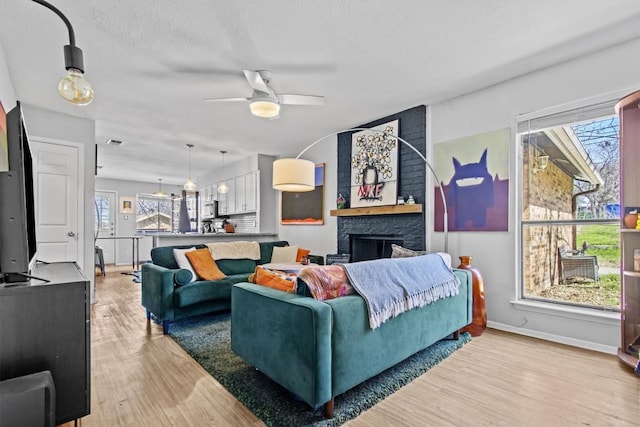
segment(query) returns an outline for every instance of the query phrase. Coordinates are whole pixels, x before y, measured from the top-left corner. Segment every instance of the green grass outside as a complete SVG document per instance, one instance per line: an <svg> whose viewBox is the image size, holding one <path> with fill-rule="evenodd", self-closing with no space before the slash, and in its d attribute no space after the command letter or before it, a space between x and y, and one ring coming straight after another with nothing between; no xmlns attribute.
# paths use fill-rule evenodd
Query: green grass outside
<svg viewBox="0 0 640 427"><path fill-rule="evenodd" d="M620 304L620 279L619 275L615 274L606 274L600 276L599 284L605 291L605 306L611 306L609 307L619 308Z"/></svg>
<svg viewBox="0 0 640 427"><path fill-rule="evenodd" d="M577 236L577 246L581 248L582 242L587 242L588 248L586 252L587 255L594 255L598 257L598 262L601 267L619 267L620 263L619 224L594 224L592 225L585 225L578 227ZM591 292L597 292L602 298L602 303L603 307L620 308L620 278L619 274L601 274L599 282L595 283L584 283L582 287L589 288L593 288Z"/></svg>
<svg viewBox="0 0 640 427"><path fill-rule="evenodd" d="M588 255L594 255L598 257L599 264L603 266L615 267L619 266L620 255L619 240L619 226L616 224L594 224L579 226L577 234L577 246L581 248L582 242L587 242L589 247L586 253Z"/></svg>

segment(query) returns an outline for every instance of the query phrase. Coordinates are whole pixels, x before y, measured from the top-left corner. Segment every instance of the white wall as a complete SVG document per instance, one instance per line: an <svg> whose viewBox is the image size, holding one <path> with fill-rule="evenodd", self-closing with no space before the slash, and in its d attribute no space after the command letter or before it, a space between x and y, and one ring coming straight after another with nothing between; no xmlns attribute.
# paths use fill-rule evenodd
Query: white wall
<svg viewBox="0 0 640 427"><path fill-rule="evenodd" d="M462 232L450 233L449 252L455 257L465 254L473 256L472 264L482 272L485 285L488 319L493 326L504 329L606 351L613 351L620 343L619 321L600 317L584 316L579 309L569 315L559 312L550 313L512 304L520 281L519 216L520 185L518 179L520 171L520 153L515 137L515 120L518 115L562 105L589 104L588 98L605 98L618 99L625 94L640 88L640 38L626 43L473 93L431 106L430 140L435 144L462 137L503 128L511 128L512 140L510 156L510 208L509 233L486 232L480 233ZM440 233L431 233L431 239L441 239Z"/></svg>

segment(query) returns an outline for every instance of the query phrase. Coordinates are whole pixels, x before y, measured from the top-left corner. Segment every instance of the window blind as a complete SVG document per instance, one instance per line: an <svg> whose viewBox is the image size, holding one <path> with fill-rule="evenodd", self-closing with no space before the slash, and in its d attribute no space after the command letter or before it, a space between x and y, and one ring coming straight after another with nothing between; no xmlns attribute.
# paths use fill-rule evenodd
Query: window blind
<svg viewBox="0 0 640 427"><path fill-rule="evenodd" d="M614 105L619 101L615 100L612 100L604 102L548 115L520 121L517 122L517 132L522 133L536 131L558 126L595 119L608 116L615 115Z"/></svg>

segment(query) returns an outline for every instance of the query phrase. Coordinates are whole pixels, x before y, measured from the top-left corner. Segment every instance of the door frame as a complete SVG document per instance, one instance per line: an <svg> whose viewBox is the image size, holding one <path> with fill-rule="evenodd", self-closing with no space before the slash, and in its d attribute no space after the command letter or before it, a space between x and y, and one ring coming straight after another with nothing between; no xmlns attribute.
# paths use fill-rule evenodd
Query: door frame
<svg viewBox="0 0 640 427"><path fill-rule="evenodd" d="M96 188L94 191L94 200L95 198L95 194L99 192L102 193L106 193L113 194L114 200L114 214L113 219L114 235L117 235L118 225L118 200L119 200L118 196L118 192L114 190L101 190ZM113 244L113 264L116 265L118 247L117 240L110 240ZM96 242L97 245L97 239Z"/></svg>
<svg viewBox="0 0 640 427"><path fill-rule="evenodd" d="M85 144L77 142L63 140L35 135L29 135L29 141L34 142L72 147L78 149L78 195L79 193L77 210L78 226L78 232L83 234L83 238L78 238L78 266L84 271L93 271L93 255L91 258L91 269L87 270L85 250L88 244L88 239L93 240L93 232L89 233L85 228L86 220L85 222L86 211L85 206L86 202L85 191ZM91 282L93 288L93 278L94 274L86 274ZM33 170L37 169L37 165L35 165ZM93 254L93 246L91 251Z"/></svg>

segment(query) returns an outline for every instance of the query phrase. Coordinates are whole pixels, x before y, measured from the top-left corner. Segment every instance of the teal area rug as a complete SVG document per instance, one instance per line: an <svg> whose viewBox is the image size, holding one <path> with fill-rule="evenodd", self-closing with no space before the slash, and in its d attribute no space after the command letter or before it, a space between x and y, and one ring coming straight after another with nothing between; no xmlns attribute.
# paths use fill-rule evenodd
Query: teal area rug
<svg viewBox="0 0 640 427"><path fill-rule="evenodd" d="M443 360L471 340L469 333L462 333L460 340L442 340L371 379L335 398L334 419L327 420L322 415L322 407L315 410L304 402L295 400L288 391L245 362L230 350L230 314L202 316L172 324L169 329L169 335L219 382L250 410L268 426L338 426L362 413L416 378Z"/></svg>

